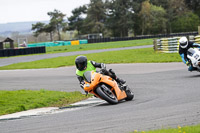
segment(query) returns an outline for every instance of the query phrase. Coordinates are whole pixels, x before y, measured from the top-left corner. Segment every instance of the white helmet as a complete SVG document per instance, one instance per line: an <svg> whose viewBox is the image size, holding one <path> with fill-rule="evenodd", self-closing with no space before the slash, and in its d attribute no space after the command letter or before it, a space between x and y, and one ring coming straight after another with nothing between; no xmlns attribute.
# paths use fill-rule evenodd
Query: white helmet
<svg viewBox="0 0 200 133"><path fill-rule="evenodd" d="M181 37L179 41L180 45L180 47L184 49L185 48L188 46L188 39L185 37Z"/></svg>

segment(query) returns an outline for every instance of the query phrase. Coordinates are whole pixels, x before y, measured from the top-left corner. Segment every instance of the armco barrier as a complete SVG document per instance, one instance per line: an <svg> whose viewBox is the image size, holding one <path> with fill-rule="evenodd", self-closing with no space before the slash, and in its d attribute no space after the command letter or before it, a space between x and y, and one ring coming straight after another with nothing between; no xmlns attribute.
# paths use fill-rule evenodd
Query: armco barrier
<svg viewBox="0 0 200 133"><path fill-rule="evenodd" d="M0 57L6 57L20 55L34 54L39 53L46 53L46 50L44 46L42 47L37 47L27 48L13 49L8 49L0 50Z"/></svg>

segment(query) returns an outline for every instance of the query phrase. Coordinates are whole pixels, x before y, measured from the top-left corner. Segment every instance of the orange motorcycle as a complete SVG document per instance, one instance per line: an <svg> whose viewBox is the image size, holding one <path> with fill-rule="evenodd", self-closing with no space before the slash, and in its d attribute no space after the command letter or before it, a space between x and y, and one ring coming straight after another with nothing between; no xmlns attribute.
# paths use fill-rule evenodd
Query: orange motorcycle
<svg viewBox="0 0 200 133"><path fill-rule="evenodd" d="M128 101L133 99L134 95L133 93L127 85L118 83L110 76L105 75L100 72L101 73L99 73L92 71L86 71L83 76L85 82L84 86L84 90L94 95L99 98L104 100L111 104L115 104L122 100L124 100Z"/></svg>

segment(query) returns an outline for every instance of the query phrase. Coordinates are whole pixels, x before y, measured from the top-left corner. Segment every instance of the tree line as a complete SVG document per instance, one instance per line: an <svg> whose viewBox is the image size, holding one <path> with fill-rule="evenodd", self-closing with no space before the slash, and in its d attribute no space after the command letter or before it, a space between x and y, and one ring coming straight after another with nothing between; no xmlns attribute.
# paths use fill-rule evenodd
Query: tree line
<svg viewBox="0 0 200 133"><path fill-rule="evenodd" d="M53 35L57 33L58 40L62 40L61 35L61 31L77 31L77 38L81 35L87 34L98 33L102 33L104 37L123 37L140 35L165 34L181 32L186 32L197 31L197 28L200 23L200 4L199 0L90 0L90 4L81 6L72 10L72 14L69 18L63 13L55 9L54 11L46 13L50 16L50 23L46 24L39 22L32 25L32 29L36 37L43 33L48 33L52 41L53 39Z"/></svg>

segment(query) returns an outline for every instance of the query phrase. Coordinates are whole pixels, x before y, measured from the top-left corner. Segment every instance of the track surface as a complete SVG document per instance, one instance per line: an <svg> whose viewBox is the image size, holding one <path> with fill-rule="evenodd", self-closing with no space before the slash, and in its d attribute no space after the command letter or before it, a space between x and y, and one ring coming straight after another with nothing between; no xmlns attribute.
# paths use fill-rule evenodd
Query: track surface
<svg viewBox="0 0 200 133"><path fill-rule="evenodd" d="M135 100L128 102L122 102L116 105L103 104L83 108L71 111L72 110L67 110L61 113L52 114L25 118L13 120L0 121L0 132L5 133L28 133L44 132L53 133L67 133L65 132L76 133L82 132L84 133L89 132L100 133L104 132L109 133L124 133L136 130L142 130L155 129L165 127L173 127L196 124L200 123L200 90L199 85L200 73L196 72L187 72L187 68L181 63L166 63L158 64L151 63L147 64L125 64L107 65L108 68L113 68L116 72L118 76L125 79L131 88L134 88L135 96ZM43 89L68 91L81 90L77 84L78 82L74 74L75 70L74 67L64 67L66 68L51 69L29 70L0 71L0 79L1 83L0 88L9 90L20 89L38 89L45 88Z"/></svg>

